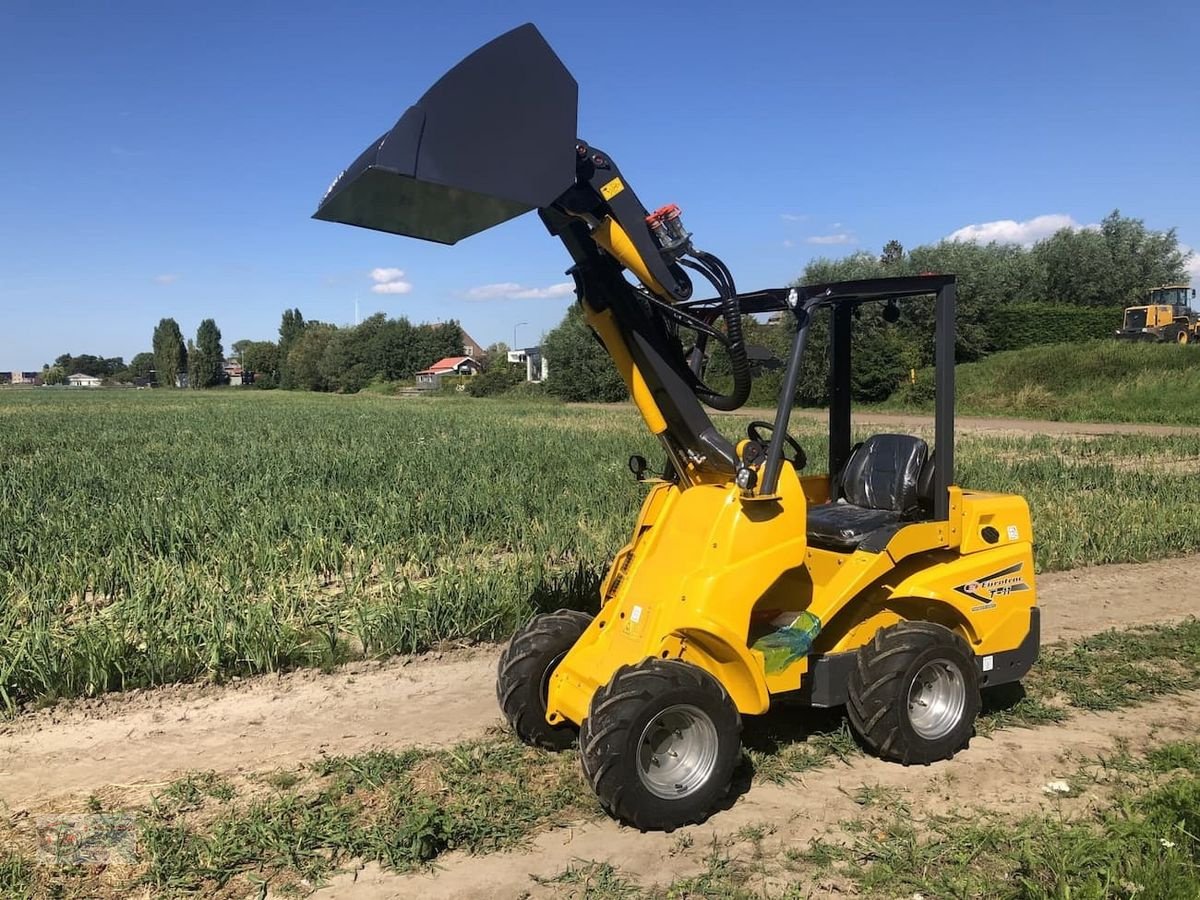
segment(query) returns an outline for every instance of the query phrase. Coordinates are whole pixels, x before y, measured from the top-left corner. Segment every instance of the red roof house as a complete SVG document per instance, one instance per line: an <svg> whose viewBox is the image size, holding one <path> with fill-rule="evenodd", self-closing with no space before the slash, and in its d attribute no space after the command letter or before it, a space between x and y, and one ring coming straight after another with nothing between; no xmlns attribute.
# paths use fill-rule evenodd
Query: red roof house
<svg viewBox="0 0 1200 900"><path fill-rule="evenodd" d="M416 373L416 380L420 383L436 384L440 377L446 375L473 375L479 372L482 367L476 360L468 356L445 357L426 369Z"/></svg>

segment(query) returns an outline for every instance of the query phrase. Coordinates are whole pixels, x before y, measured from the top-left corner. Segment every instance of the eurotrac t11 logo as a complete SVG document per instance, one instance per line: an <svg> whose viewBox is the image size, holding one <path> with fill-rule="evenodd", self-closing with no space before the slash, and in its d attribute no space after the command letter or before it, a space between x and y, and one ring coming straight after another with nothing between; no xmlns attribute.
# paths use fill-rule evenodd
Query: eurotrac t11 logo
<svg viewBox="0 0 1200 900"><path fill-rule="evenodd" d="M956 591L981 603L972 608L972 612L988 610L996 607L998 598L1031 590L1030 586L1024 579L1022 574L1024 566L1023 561L985 577L956 587Z"/></svg>

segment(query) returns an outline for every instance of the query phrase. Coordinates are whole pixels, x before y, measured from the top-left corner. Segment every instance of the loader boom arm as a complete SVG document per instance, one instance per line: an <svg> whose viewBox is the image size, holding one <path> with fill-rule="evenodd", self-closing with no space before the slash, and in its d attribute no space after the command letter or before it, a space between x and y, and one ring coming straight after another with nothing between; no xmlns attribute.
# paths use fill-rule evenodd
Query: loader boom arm
<svg viewBox="0 0 1200 900"><path fill-rule="evenodd" d="M730 272L717 257L694 248L675 205L649 213L609 155L575 137L577 84L534 26L525 24L484 45L447 72L383 135L370 145L331 185L313 217L450 244L536 208L550 232L561 239L575 262L571 270L586 318L612 358L650 430L664 443L673 470L683 484L732 480L739 465L734 447L718 433L700 403L725 411L739 408L750 395L750 371L742 335L737 292ZM709 345L724 345L734 382L726 394L702 380ZM691 270L710 282L717 297L711 302L692 302ZM679 329L697 335L689 351L683 348Z"/></svg>

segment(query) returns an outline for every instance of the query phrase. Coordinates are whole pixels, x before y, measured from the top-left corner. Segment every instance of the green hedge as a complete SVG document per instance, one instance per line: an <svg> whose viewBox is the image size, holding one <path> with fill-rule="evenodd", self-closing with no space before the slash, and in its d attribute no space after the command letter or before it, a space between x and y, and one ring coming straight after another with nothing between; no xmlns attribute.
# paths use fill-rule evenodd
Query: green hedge
<svg viewBox="0 0 1200 900"><path fill-rule="evenodd" d="M495 363L487 371L466 379L466 390L471 396L476 397L494 396L505 393L525 381L526 369L524 365L503 363Z"/></svg>
<svg viewBox="0 0 1200 900"><path fill-rule="evenodd" d="M992 309L987 325L990 342L994 350L1009 350L1052 343L1077 343L1098 338L1109 338L1122 323L1122 310L1109 307L1088 307L1060 304L1040 303L1001 304Z"/></svg>

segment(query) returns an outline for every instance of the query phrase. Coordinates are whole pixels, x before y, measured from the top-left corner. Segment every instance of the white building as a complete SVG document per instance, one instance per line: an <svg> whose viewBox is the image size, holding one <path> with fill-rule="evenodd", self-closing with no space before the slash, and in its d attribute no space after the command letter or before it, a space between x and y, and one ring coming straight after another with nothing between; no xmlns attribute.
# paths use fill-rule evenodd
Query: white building
<svg viewBox="0 0 1200 900"><path fill-rule="evenodd" d="M95 376L79 373L68 376L67 381L70 386L74 387L97 388L101 386L101 379Z"/></svg>
<svg viewBox="0 0 1200 900"><path fill-rule="evenodd" d="M548 377L548 366L540 346L508 351L507 358L508 362L512 364L524 363L526 367L526 381L531 382L542 382Z"/></svg>

